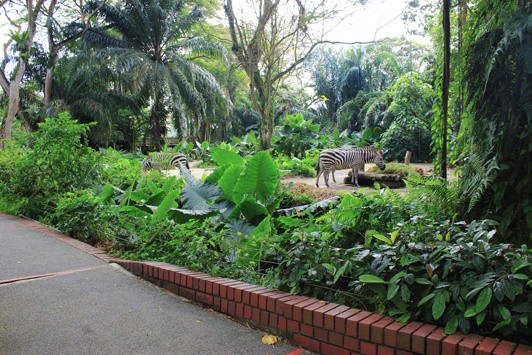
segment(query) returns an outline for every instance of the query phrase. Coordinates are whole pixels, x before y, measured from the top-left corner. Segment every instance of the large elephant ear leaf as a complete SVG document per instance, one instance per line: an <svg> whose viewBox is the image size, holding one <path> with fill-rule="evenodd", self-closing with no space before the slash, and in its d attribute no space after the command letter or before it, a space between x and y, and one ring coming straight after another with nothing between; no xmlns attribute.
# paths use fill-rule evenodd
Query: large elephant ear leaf
<svg viewBox="0 0 532 355"><path fill-rule="evenodd" d="M212 185L218 184L219 179L223 176L224 172L232 165L224 165L226 166L221 166L215 169L205 180L207 183L214 184Z"/></svg>
<svg viewBox="0 0 532 355"><path fill-rule="evenodd" d="M233 165L238 165L242 166L245 162L243 158L239 155L231 151L227 150L217 147L212 147L211 150L211 155L213 160L218 166Z"/></svg>
<svg viewBox="0 0 532 355"><path fill-rule="evenodd" d="M184 203L184 208L192 210L211 210L214 203L222 194L222 190L218 186L212 185L205 183L200 184L186 184L181 191L181 199Z"/></svg>
<svg viewBox="0 0 532 355"><path fill-rule="evenodd" d="M276 164L267 151L261 151L248 160L247 166L234 187L234 202L238 204L244 200L246 196L258 201L264 202L279 191L280 187L280 179Z"/></svg>
<svg viewBox="0 0 532 355"><path fill-rule="evenodd" d="M218 181L218 186L223 190L224 194L222 197L230 201L234 201L234 189L237 182L243 170L243 166L231 166L226 169L222 176Z"/></svg>

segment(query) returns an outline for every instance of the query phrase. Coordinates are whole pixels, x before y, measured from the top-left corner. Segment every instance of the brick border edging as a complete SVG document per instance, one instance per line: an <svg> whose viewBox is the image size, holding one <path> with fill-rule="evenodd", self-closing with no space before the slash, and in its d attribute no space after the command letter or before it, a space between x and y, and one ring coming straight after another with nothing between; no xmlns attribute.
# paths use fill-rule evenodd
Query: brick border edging
<svg viewBox="0 0 532 355"><path fill-rule="evenodd" d="M245 321L251 322L266 328L271 332L286 336L298 344L313 351L325 354L348 354L352 353L375 354L394 354L399 355L413 353L447 355L466 354L470 355L505 354L523 355L532 353L532 348L525 345L472 334L466 335L459 334L445 335L444 330L433 325L418 322L404 323L397 322L392 318L361 310L302 296L294 295L230 279L218 277L161 262L144 262L116 259L102 251L78 240L64 235L38 222L11 216L0 213L0 216L15 220L90 254L108 263L112 262L117 263L136 275L158 285L171 292L213 308L217 311Z"/></svg>

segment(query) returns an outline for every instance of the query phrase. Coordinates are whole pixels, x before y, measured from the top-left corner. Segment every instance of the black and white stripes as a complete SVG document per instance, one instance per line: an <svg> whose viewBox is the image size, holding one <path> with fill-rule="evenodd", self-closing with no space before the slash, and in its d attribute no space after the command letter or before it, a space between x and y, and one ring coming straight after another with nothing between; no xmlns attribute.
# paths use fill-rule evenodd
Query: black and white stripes
<svg viewBox="0 0 532 355"><path fill-rule="evenodd" d="M374 162L380 169L384 169L385 167L382 156L382 150L372 147L361 147L363 148L345 149L341 148L337 149L331 149L323 150L320 154L318 164L316 182L316 186L319 187L319 178L323 172L325 181L327 187L329 187L329 174L332 170L333 180L335 183L334 171L337 169L352 169L352 179L351 183L359 187L357 175L359 169L363 171L364 163Z"/></svg>
<svg viewBox="0 0 532 355"><path fill-rule="evenodd" d="M176 168L180 168L182 164L184 166L190 170L188 160L184 154L178 153L157 153L153 155L146 158L142 163L142 167L144 171L154 168L158 170Z"/></svg>

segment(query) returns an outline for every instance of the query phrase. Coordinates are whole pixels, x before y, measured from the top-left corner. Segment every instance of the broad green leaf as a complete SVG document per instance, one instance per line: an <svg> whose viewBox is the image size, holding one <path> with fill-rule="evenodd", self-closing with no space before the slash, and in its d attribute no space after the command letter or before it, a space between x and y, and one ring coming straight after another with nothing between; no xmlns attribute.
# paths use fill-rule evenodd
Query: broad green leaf
<svg viewBox="0 0 532 355"><path fill-rule="evenodd" d="M267 151L261 151L251 158L250 158L244 171L238 180L234 190L234 200L237 204L241 202L248 196L253 199L265 203L271 197L278 192L280 185L279 173L276 164Z"/></svg>
<svg viewBox="0 0 532 355"><path fill-rule="evenodd" d="M261 223L255 228L252 234L252 237L258 237L262 238L270 235L272 230L270 221L271 217L269 215L268 217L263 219Z"/></svg>
<svg viewBox="0 0 532 355"><path fill-rule="evenodd" d="M429 280L425 278L417 278L416 277L415 282L419 284L432 285L432 282Z"/></svg>
<svg viewBox="0 0 532 355"><path fill-rule="evenodd" d="M467 317L472 317L478 314L480 312L477 312L476 307L477 306L471 305L473 306L469 306L467 310L465 311L464 315L467 319Z"/></svg>
<svg viewBox="0 0 532 355"><path fill-rule="evenodd" d="M361 282L368 283L382 283L386 284L387 282L377 276L369 274L364 274L359 277L359 281Z"/></svg>
<svg viewBox="0 0 532 355"><path fill-rule="evenodd" d="M387 296L387 299L390 300L396 295L400 287L401 286L397 283L392 283L389 288Z"/></svg>
<svg viewBox="0 0 532 355"><path fill-rule="evenodd" d="M458 325L458 316L454 315L446 324L445 330L445 334L453 334L456 332Z"/></svg>
<svg viewBox="0 0 532 355"><path fill-rule="evenodd" d="M481 325L484 321L485 317L486 317L487 313L488 312L484 311L483 312L477 315L476 317L476 321L477 325Z"/></svg>
<svg viewBox="0 0 532 355"><path fill-rule="evenodd" d="M142 201L147 201L150 197L151 196L141 191L133 191L132 193L131 191L130 198L131 200L138 203Z"/></svg>
<svg viewBox="0 0 532 355"><path fill-rule="evenodd" d="M500 304L498 305L498 309L501 315L504 320L510 320L511 318L511 312L504 306Z"/></svg>
<svg viewBox="0 0 532 355"><path fill-rule="evenodd" d="M405 276L408 274L404 271L402 271L392 277L389 282L392 283L399 279L400 278Z"/></svg>
<svg viewBox="0 0 532 355"><path fill-rule="evenodd" d="M446 307L445 296L443 293L439 293L435 295L434 301L432 307L432 314L434 319L437 320L442 316L444 312Z"/></svg>
<svg viewBox="0 0 532 355"><path fill-rule="evenodd" d="M162 190L167 194L170 192L173 186L177 179L175 176L171 176L167 178L164 185L163 186Z"/></svg>
<svg viewBox="0 0 532 355"><path fill-rule="evenodd" d="M153 214L154 219L162 220L166 219L167 212L168 212L175 202L176 199L179 195L180 191L176 190L170 192L159 205L157 209Z"/></svg>
<svg viewBox="0 0 532 355"><path fill-rule="evenodd" d="M222 198L227 199L234 202L234 192L235 186L243 170L243 166L235 165L227 168L219 180L218 185L222 190L224 194L223 194Z"/></svg>
<svg viewBox="0 0 532 355"><path fill-rule="evenodd" d="M243 166L245 162L244 158L234 152L217 147L214 147L210 149L212 159L218 166L233 165L238 165Z"/></svg>
<svg viewBox="0 0 532 355"><path fill-rule="evenodd" d="M394 230L391 234L390 238L391 242L391 244L394 244L396 240L400 230L398 229L396 230Z"/></svg>
<svg viewBox="0 0 532 355"><path fill-rule="evenodd" d="M424 304L433 298L436 295L433 293L430 294L424 297L419 301L418 306L420 306Z"/></svg>
<svg viewBox="0 0 532 355"><path fill-rule="evenodd" d="M107 184L102 190L101 194L99 198L100 202L102 202L114 196L114 189L113 185L109 184Z"/></svg>
<svg viewBox="0 0 532 355"><path fill-rule="evenodd" d="M346 270L350 265L351 264L349 260L348 260L339 268L334 277L333 283L336 283L339 278L344 274Z"/></svg>
<svg viewBox="0 0 532 355"><path fill-rule="evenodd" d="M487 287L480 294L477 299L476 304L476 309L477 313L481 312L482 311L490 304L493 292L492 292L491 288Z"/></svg>
<svg viewBox="0 0 532 355"><path fill-rule="evenodd" d="M217 185L219 180L223 175L226 169L227 169L232 165L226 165L217 168L205 179L205 183L206 182L213 185Z"/></svg>
<svg viewBox="0 0 532 355"><path fill-rule="evenodd" d="M494 332L501 328L510 324L511 323L511 319L509 320L504 320L496 324L492 331L493 332Z"/></svg>

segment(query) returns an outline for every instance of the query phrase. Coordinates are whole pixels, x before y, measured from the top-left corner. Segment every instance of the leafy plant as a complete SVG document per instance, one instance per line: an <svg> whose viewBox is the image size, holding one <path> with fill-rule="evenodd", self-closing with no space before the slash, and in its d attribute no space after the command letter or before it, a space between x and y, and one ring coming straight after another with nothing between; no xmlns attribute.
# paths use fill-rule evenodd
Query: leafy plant
<svg viewBox="0 0 532 355"><path fill-rule="evenodd" d="M311 120L305 120L302 114L293 115L287 115L281 129L279 129L279 136L274 143L274 150L289 157L304 158L307 151L311 149L318 137L317 133L320 128L320 124L313 124Z"/></svg>

